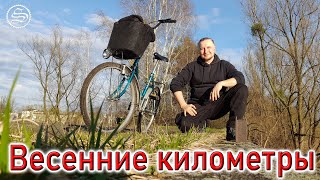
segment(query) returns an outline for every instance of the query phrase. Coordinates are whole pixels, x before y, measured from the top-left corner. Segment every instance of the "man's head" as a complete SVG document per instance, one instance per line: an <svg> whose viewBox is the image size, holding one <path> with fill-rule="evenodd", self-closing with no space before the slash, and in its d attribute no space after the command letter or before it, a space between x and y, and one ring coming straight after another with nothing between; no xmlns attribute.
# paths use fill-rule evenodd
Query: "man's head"
<svg viewBox="0 0 320 180"><path fill-rule="evenodd" d="M202 59L206 62L211 63L214 57L216 49L215 46L214 41L210 38L207 37L200 39L198 43L198 46L200 50L200 55Z"/></svg>

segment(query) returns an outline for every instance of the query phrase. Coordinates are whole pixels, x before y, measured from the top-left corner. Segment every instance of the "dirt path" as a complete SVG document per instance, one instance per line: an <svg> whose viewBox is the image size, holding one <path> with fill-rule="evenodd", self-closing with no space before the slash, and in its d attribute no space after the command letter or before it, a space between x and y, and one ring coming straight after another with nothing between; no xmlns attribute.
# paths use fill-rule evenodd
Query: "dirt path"
<svg viewBox="0 0 320 180"><path fill-rule="evenodd" d="M235 171L230 173L224 172L219 173L205 172L197 172L187 173L183 172L169 173L160 173L154 172L153 176L150 173L146 174L139 174L131 176L129 179L169 179L175 179L179 180L192 179L218 180L220 179L227 180L231 180L235 179L240 180L240 179L247 180L262 180L277 179L275 172L268 173L264 171L261 171L257 173L252 173L246 172L242 173ZM224 151L229 150L237 151L238 150L257 150L262 149L255 144L249 143L239 143L229 142L224 140L225 135L222 133L218 134L212 133L211 134L205 133L198 141L191 143L187 148L186 146L185 150L195 151L193 150L208 150L206 151L220 150ZM320 172L318 171L313 174L309 174L305 173L303 174L287 173L285 179L298 179L296 180L305 179L320 179ZM150 155L149 167L151 166L156 167L156 154Z"/></svg>

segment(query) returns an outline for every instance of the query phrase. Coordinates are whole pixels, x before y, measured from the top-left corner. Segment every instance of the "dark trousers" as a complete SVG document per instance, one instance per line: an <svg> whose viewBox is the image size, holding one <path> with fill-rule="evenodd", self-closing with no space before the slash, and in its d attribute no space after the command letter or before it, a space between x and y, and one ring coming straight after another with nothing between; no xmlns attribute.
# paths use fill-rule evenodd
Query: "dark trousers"
<svg viewBox="0 0 320 180"><path fill-rule="evenodd" d="M221 95L219 99L215 101L211 101L203 105L197 104L193 104L196 106L197 116L190 116L187 112L187 116L184 116L183 112L177 115L175 122L179 128L183 132L188 132L192 127L201 128L206 128L206 120L213 120L218 119L230 112L229 120L227 126L235 127L235 120L243 118L246 109L246 105L248 94L248 89L246 85L242 84L237 84L226 92Z"/></svg>

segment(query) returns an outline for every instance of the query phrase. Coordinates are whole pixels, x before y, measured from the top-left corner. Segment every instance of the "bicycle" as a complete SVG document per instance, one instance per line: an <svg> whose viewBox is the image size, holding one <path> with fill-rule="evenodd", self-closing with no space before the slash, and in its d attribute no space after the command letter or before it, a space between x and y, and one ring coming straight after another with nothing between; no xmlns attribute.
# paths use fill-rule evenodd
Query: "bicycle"
<svg viewBox="0 0 320 180"><path fill-rule="evenodd" d="M86 125L90 127L91 117L91 108L95 116L101 108L99 119L99 123L98 127L102 127L102 131L107 132L112 132L116 127L120 131L124 130L130 123L137 107L139 111L136 127L138 132L147 132L151 125L157 112L160 103L161 87L164 83L155 81L155 71L158 67L160 61L168 62L169 59L155 52L154 55L155 65L150 75L146 84L140 93L138 82L138 66L142 55L145 49L144 49L137 58L136 57L133 64L130 68L126 65L113 62L106 62L101 64L96 67L89 73L84 82L81 90L80 99L80 107L83 118ZM106 60L111 55L120 58L125 56L123 52L116 50L110 53L110 49L104 49L103 56ZM167 19L162 19L151 23L158 22L152 29L152 31L161 24L166 23L175 23L177 20ZM110 40L112 39L112 34Z"/></svg>

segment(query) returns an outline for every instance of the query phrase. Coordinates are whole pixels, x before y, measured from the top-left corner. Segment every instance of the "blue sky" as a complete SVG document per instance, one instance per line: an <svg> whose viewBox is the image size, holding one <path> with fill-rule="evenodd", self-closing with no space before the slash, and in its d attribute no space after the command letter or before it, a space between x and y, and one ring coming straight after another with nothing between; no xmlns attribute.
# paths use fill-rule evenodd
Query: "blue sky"
<svg viewBox="0 0 320 180"><path fill-rule="evenodd" d="M32 104L38 102L39 97L36 96L34 92L39 92L39 85L32 74L32 67L29 61L19 50L16 44L18 40L22 40L36 34L48 34L52 26L58 24L64 27L66 34L72 35L73 32L82 28L92 32L94 31L96 19L94 17L94 13L101 10L108 16L114 19L120 19L123 13L118 0L49 0L0 0L0 97L6 95L19 65L23 66L18 85L15 91L15 95L19 105ZM196 41L205 36L211 37L215 40L217 47L217 54L234 64L237 68L241 69L241 57L246 46L249 33L244 21L239 0L192 0L197 21L198 27L194 35L194 40ZM31 23L24 28L18 29L9 26L6 21L6 13L9 8L17 4L21 4L29 8L32 14ZM95 48L100 50L106 46L106 40L97 39L95 41Z"/></svg>

